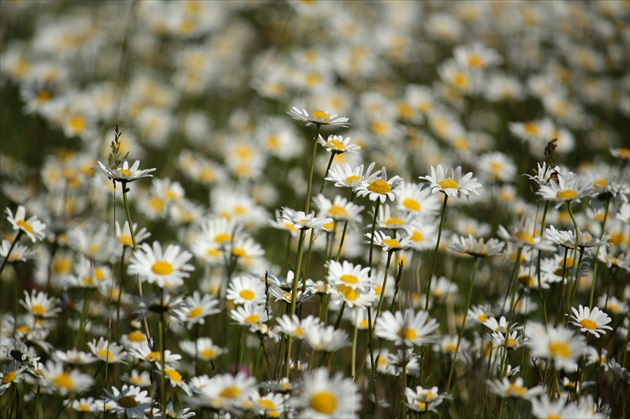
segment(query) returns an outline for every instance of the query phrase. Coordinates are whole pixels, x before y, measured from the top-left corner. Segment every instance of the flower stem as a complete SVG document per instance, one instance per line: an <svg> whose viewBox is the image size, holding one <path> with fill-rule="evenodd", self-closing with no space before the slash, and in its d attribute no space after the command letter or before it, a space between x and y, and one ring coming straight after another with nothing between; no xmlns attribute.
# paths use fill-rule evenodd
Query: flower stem
<svg viewBox="0 0 630 419"><path fill-rule="evenodd" d="M3 270L9 259L11 253L14 247L17 243L21 237L22 233L23 235L23 230L19 229L17 233L15 239L11 245L7 254L5 258L0 266L0 274L1 274Z"/></svg>
<svg viewBox="0 0 630 419"><path fill-rule="evenodd" d="M316 123L316 130L314 139L313 144L313 148L310 165L310 171L308 184L307 189L307 193L305 207L305 213L307 214L309 213L311 200L312 188L314 170L315 160L317 149L318 144L317 140L321 129L321 125Z"/></svg>
<svg viewBox="0 0 630 419"><path fill-rule="evenodd" d="M427 289L426 293L425 306L424 310L428 311L430 296L431 287L433 275L438 252L442 233L445 217L447 201L448 201L448 195L444 195L444 199L441 211L440 223L439 227L438 236L432 260L431 267L429 275L429 280Z"/></svg>

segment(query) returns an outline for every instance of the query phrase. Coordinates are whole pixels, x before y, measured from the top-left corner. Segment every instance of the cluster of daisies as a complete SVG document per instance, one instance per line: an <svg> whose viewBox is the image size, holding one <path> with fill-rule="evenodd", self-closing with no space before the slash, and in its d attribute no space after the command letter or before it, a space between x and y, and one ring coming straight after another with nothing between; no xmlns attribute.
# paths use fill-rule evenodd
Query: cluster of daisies
<svg viewBox="0 0 630 419"><path fill-rule="evenodd" d="M629 409L630 269L630 150L625 143L630 106L627 42L630 36L630 8L625 2L353 2L291 1L218 2L158 1L125 3L104 0L88 10L79 3L0 3L7 40L0 49L1 91L24 125L38 128L2 132L0 203L5 215L0 224L0 409L10 417L282 417L490 417L620 417Z"/></svg>

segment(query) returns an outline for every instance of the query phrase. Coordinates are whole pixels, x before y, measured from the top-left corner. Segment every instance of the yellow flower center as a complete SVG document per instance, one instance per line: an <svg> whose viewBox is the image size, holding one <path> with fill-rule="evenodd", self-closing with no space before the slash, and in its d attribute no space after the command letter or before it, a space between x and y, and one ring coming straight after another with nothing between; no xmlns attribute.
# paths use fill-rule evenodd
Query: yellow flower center
<svg viewBox="0 0 630 419"><path fill-rule="evenodd" d="M157 197L152 197L149 202L152 208L157 211L160 212L164 210L165 206L165 204L163 200Z"/></svg>
<svg viewBox="0 0 630 419"><path fill-rule="evenodd" d="M312 115L313 117L319 120L328 122L329 120L330 122L330 115L326 112L321 110L317 110L312 113Z"/></svg>
<svg viewBox="0 0 630 419"><path fill-rule="evenodd" d="M359 295L359 291L343 284L338 286L338 290L344 295L347 300L351 301L355 301L358 299Z"/></svg>
<svg viewBox="0 0 630 419"><path fill-rule="evenodd" d="M538 126L535 122L528 122L524 124L524 128L527 133L531 135L537 136L540 132L540 128Z"/></svg>
<svg viewBox="0 0 630 419"><path fill-rule="evenodd" d="M385 225L389 227L394 226L400 226L405 224L405 222L403 219L396 217L392 217L385 221Z"/></svg>
<svg viewBox="0 0 630 419"><path fill-rule="evenodd" d="M311 396L309 403L311 408L321 413L330 415L336 410L337 404L337 397L333 392L329 391L321 391L316 393Z"/></svg>
<svg viewBox="0 0 630 419"><path fill-rule="evenodd" d="M251 314L244 319L246 323L250 323L252 324L256 323L260 321L260 316L256 314Z"/></svg>
<svg viewBox="0 0 630 419"><path fill-rule="evenodd" d="M208 348L201 350L200 354L202 358L208 360L212 360L216 358L217 356L217 352L213 349L209 348Z"/></svg>
<svg viewBox="0 0 630 419"><path fill-rule="evenodd" d="M70 390L74 390L75 386L75 384L73 380L70 375L64 372L58 376L53 379L53 383L58 387L60 388L64 388Z"/></svg>
<svg viewBox="0 0 630 419"><path fill-rule="evenodd" d="M485 61L482 56L481 56L477 54L471 54L468 59L468 63L470 67L477 68L481 68L485 66Z"/></svg>
<svg viewBox="0 0 630 419"><path fill-rule="evenodd" d="M80 404L77 406L79 411L83 411L86 412L90 411L91 407L90 405L84 404Z"/></svg>
<svg viewBox="0 0 630 419"><path fill-rule="evenodd" d="M153 351L151 352L144 358L148 361L158 361L161 359L161 355L160 352L156 351Z"/></svg>
<svg viewBox="0 0 630 419"><path fill-rule="evenodd" d="M165 369L165 374L173 381L177 383L179 383L182 381L182 377L180 373L174 369L170 368L169 369Z"/></svg>
<svg viewBox="0 0 630 419"><path fill-rule="evenodd" d="M246 300L252 300L254 299L256 295L255 294L252 290L246 289L247 290L243 290L239 293L240 297L241 297Z"/></svg>
<svg viewBox="0 0 630 419"><path fill-rule="evenodd" d="M339 278L341 281L352 284L355 284L359 282L359 279L354 275L348 274L344 274Z"/></svg>
<svg viewBox="0 0 630 419"><path fill-rule="evenodd" d="M558 192L556 196L559 199L568 200L572 200L578 197L578 193L574 190L569 189Z"/></svg>
<svg viewBox="0 0 630 419"><path fill-rule="evenodd" d="M129 169L118 169L118 172L125 176L129 176L131 174L131 170Z"/></svg>
<svg viewBox="0 0 630 419"><path fill-rule="evenodd" d="M348 184L352 184L352 183L363 179L361 176L353 175L345 178L345 180Z"/></svg>
<svg viewBox="0 0 630 419"><path fill-rule="evenodd" d="M401 242L395 239L386 239L384 240L383 239L383 244L384 244L390 248L393 249L401 246Z"/></svg>
<svg viewBox="0 0 630 419"><path fill-rule="evenodd" d="M571 349L567 343L563 342L552 342L549 346L549 350L553 357L568 358L572 355Z"/></svg>
<svg viewBox="0 0 630 419"><path fill-rule="evenodd" d="M533 235L525 231L519 231L514 234L515 238L516 238L521 241L529 244L533 244L534 243L534 239Z"/></svg>
<svg viewBox="0 0 630 419"><path fill-rule="evenodd" d="M229 386L231 387L227 387L220 392L219 395L224 398L232 399L237 397L241 394L241 389L235 386Z"/></svg>
<svg viewBox="0 0 630 419"><path fill-rule="evenodd" d="M132 247L133 245L133 241L131 237L132 236L120 236L119 239L120 243L124 245L125 246Z"/></svg>
<svg viewBox="0 0 630 419"><path fill-rule="evenodd" d="M403 201L403 205L408 209L412 211L420 211L421 209L421 204L416 200L412 198L407 198Z"/></svg>
<svg viewBox="0 0 630 419"><path fill-rule="evenodd" d="M424 402L420 402L420 401L415 404L418 406L420 412L422 412L426 411L427 404Z"/></svg>
<svg viewBox="0 0 630 419"><path fill-rule="evenodd" d="M268 399L259 399L257 402L260 407L264 409L275 409L276 407L275 403L272 400Z"/></svg>
<svg viewBox="0 0 630 419"><path fill-rule="evenodd" d="M337 205L332 205L328 211L329 214L334 218L347 218L349 215L348 211L343 206Z"/></svg>
<svg viewBox="0 0 630 419"><path fill-rule="evenodd" d="M134 397L130 396L123 396L117 401L120 406L126 408L132 408L137 407L138 403Z"/></svg>
<svg viewBox="0 0 630 419"><path fill-rule="evenodd" d="M329 140L326 142L326 146L334 150L339 151L343 151L347 150L345 145L342 141L336 140Z"/></svg>
<svg viewBox="0 0 630 419"><path fill-rule="evenodd" d="M598 179L595 181L593 186L597 188L605 189L607 185L608 184L607 179L603 178L602 179Z"/></svg>
<svg viewBox="0 0 630 419"><path fill-rule="evenodd" d="M400 337L406 340L412 340L416 338L418 336L415 330L411 328L403 328L396 334Z"/></svg>
<svg viewBox="0 0 630 419"><path fill-rule="evenodd" d="M453 188L451 189L456 189L460 188L460 186L455 180L451 178L447 178L437 183L444 189Z"/></svg>
<svg viewBox="0 0 630 419"><path fill-rule="evenodd" d="M220 233L216 235L214 239L216 243L224 243L229 242L232 240L232 236L228 233Z"/></svg>
<svg viewBox="0 0 630 419"><path fill-rule="evenodd" d="M628 160L630 160L630 148L620 148L618 151L621 158Z"/></svg>
<svg viewBox="0 0 630 419"><path fill-rule="evenodd" d="M32 226L27 222L23 220L19 220L15 223L19 226L24 230L29 233L32 233L34 230Z"/></svg>
<svg viewBox="0 0 630 419"><path fill-rule="evenodd" d="M470 80L467 74L459 72L461 73L456 73L453 78L453 83L457 86L464 88L468 87L470 83Z"/></svg>
<svg viewBox="0 0 630 419"><path fill-rule="evenodd" d="M488 320L489 316L486 314L479 314L481 315L477 315L479 316L477 317L479 321L483 323L484 322Z"/></svg>
<svg viewBox="0 0 630 419"><path fill-rule="evenodd" d="M506 346L509 347L513 347L517 346L517 342L516 339L512 338L507 338L506 341Z"/></svg>
<svg viewBox="0 0 630 419"><path fill-rule="evenodd" d="M527 391L524 387L513 383L506 390L506 394L512 396L521 396L521 397L526 395Z"/></svg>
<svg viewBox="0 0 630 419"><path fill-rule="evenodd" d="M378 179L374 181L366 188L370 191L379 194L386 194L392 190L391 185L387 182L381 179Z"/></svg>
<svg viewBox="0 0 630 419"><path fill-rule="evenodd" d="M52 94L50 91L46 90L43 90L39 92L38 91L37 96L38 100L42 102L46 102L52 99Z"/></svg>
<svg viewBox="0 0 630 419"><path fill-rule="evenodd" d="M587 319L582 319L579 323L585 328L590 330L594 330L597 329L598 326L596 322L590 319L586 318Z"/></svg>
<svg viewBox="0 0 630 419"><path fill-rule="evenodd" d="M531 287L535 285L535 281L533 277L529 275L523 275L518 277L518 281L523 285L527 287Z"/></svg>
<svg viewBox="0 0 630 419"><path fill-rule="evenodd" d="M31 312L37 316L41 316L47 313L47 310L43 305L37 304L31 306Z"/></svg>
<svg viewBox="0 0 630 419"><path fill-rule="evenodd" d="M445 350L448 352L454 352L456 348L456 344L454 343L450 343L446 345Z"/></svg>
<svg viewBox="0 0 630 419"><path fill-rule="evenodd" d="M243 248L238 247L234 247L232 250L232 255L238 257L242 257L247 255L247 251Z"/></svg>
<svg viewBox="0 0 630 419"><path fill-rule="evenodd" d="M421 242L425 241L425 237L421 232L416 230L416 231L413 232L411 236L411 240L417 242Z"/></svg>
<svg viewBox="0 0 630 419"><path fill-rule="evenodd" d="M2 381L3 384L7 384L13 382L17 377L17 373L14 371L10 371L3 376Z"/></svg>
<svg viewBox="0 0 630 419"><path fill-rule="evenodd" d="M203 309L200 307L196 307L191 310L190 309L189 316L190 318L194 318L197 317L203 313Z"/></svg>
<svg viewBox="0 0 630 419"><path fill-rule="evenodd" d="M563 416L559 414L551 413L549 413L546 417L546 419L562 419Z"/></svg>
<svg viewBox="0 0 630 419"><path fill-rule="evenodd" d="M127 335L128 340L132 342L137 342L135 343L143 342L145 339L145 335L141 332L137 331L133 331Z"/></svg>
<svg viewBox="0 0 630 419"><path fill-rule="evenodd" d="M166 261L158 261L152 266L152 270L155 274L160 275L167 275L171 274L174 270L173 266L170 263Z"/></svg>
<svg viewBox="0 0 630 419"><path fill-rule="evenodd" d="M106 357L108 361L113 361L114 359L114 357L111 352L106 349L100 349L98 352L99 357L104 358Z"/></svg>

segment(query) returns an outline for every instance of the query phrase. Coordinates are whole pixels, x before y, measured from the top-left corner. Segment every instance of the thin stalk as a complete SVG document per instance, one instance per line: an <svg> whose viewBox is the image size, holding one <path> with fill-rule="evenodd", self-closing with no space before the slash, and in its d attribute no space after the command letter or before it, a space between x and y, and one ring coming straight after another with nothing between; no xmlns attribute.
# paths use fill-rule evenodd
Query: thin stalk
<svg viewBox="0 0 630 419"><path fill-rule="evenodd" d="M431 287L433 274L437 257L445 218L446 208L447 203L448 199L448 195L444 195L444 199L441 211L440 223L439 227L438 236L432 260L431 267L429 275L429 280L426 295L425 306L424 310L428 311L429 305Z"/></svg>
<svg viewBox="0 0 630 419"><path fill-rule="evenodd" d="M161 379L161 401L162 411L164 412L166 408L166 383L165 360L165 342L166 340L164 312L161 310L158 323L160 340L160 352L161 374L160 381ZM160 300L161 306L163 306L164 290L163 288L160 288Z"/></svg>
<svg viewBox="0 0 630 419"><path fill-rule="evenodd" d="M374 210L374 214L371 231L371 235L369 253L368 265L370 268L368 274L371 278L372 272L372 264L373 256L374 238L375 230L380 204L380 200L377 199L375 203Z"/></svg>
<svg viewBox="0 0 630 419"><path fill-rule="evenodd" d="M355 309L355 317L354 326L353 341L352 352L351 371L351 375L354 382L356 379L356 354L358 335L358 314L359 310Z"/></svg>
<svg viewBox="0 0 630 419"><path fill-rule="evenodd" d="M9 259L11 253L17 243L21 237L23 233L23 230L19 229L17 233L15 239L11 245L8 252L1 265L0 266L0 274L1 274L3 270Z"/></svg>
<svg viewBox="0 0 630 419"><path fill-rule="evenodd" d="M311 200L312 188L314 170L315 160L318 144L317 139L319 138L319 134L321 129L321 125L316 123L316 130L314 139L313 144L313 148L310 165L310 171L308 184L307 189L307 193L305 207L305 213L307 214L309 213Z"/></svg>
<svg viewBox="0 0 630 419"><path fill-rule="evenodd" d="M589 307L593 307L594 295L596 284L597 278L598 264L596 259L594 264L594 268L589 301ZM605 231L605 227L608 215L609 209L610 199L607 199L605 208L604 217L602 221L601 230L599 239L601 240L603 238ZM597 258L599 251L599 246L597 246L595 250L595 257Z"/></svg>
<svg viewBox="0 0 630 419"><path fill-rule="evenodd" d="M331 152L331 156L328 162L326 170L324 174L324 178L323 178L319 193L321 194L323 192L326 182L326 177L329 171L335 157L338 153L336 152Z"/></svg>

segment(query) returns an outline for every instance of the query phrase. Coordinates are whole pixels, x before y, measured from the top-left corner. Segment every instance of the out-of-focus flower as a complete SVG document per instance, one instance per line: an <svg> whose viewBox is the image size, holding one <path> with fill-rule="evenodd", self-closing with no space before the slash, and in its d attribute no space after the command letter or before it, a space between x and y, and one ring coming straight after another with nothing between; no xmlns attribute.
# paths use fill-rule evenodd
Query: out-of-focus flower
<svg viewBox="0 0 630 419"><path fill-rule="evenodd" d="M150 410L152 400L147 391L135 386L131 386L124 384L120 390L113 386L110 391L105 389L106 397L107 395L106 401L114 403L114 407L112 407L111 411L126 417L146 417L145 411Z"/></svg>
<svg viewBox="0 0 630 419"><path fill-rule="evenodd" d="M121 167L117 168L111 168L98 161L98 166L91 168L108 176L112 181L125 182L130 182L147 177L154 177L150 173L157 169L154 168L139 170L140 161L136 160L130 168L128 161L124 161Z"/></svg>
<svg viewBox="0 0 630 419"><path fill-rule="evenodd" d="M317 125L324 125L346 127L350 126L349 119L346 117L342 117L336 114L331 114L326 111L320 110L316 110L311 113L304 109L300 109L296 107L292 107L292 109L287 112L293 119L306 122L306 126Z"/></svg>
<svg viewBox="0 0 630 419"><path fill-rule="evenodd" d="M10 208L6 208L6 213L8 214L7 219L12 225L14 230L19 230L25 233L31 240L34 243L39 240L43 240L45 236L44 231L46 229L46 225L37 218L36 214L26 219L26 209L21 204L16 211L15 216L13 214Z"/></svg>
<svg viewBox="0 0 630 419"><path fill-rule="evenodd" d="M530 347L532 357L552 360L555 369L570 372L574 372L577 368L577 362L582 355L586 353L587 344L584 337L576 334L571 330L561 326L556 328L551 327L547 328L539 324L529 325L526 330L526 334L528 338L526 345Z"/></svg>
<svg viewBox="0 0 630 419"><path fill-rule="evenodd" d="M472 192L478 195L476 189L482 186L473 176L472 171L462 176L462 169L460 165L454 170L451 168L446 168L439 164L436 169L431 165L431 175L421 176L420 179L428 181L421 186L425 188L429 187L432 191L432 193L441 192L448 196L456 197L460 198L462 194L468 196Z"/></svg>
<svg viewBox="0 0 630 419"><path fill-rule="evenodd" d="M436 337L433 333L440 326L436 319L430 319L427 311L421 311L414 313L413 309L407 309L404 313L397 311L396 313L384 312L377 321L375 331L375 335L391 342L398 346L404 345L409 346L421 346L435 341Z"/></svg>
<svg viewBox="0 0 630 419"><path fill-rule="evenodd" d="M500 254L505 244L494 238L485 242L483 238L477 240L472 234L467 237L459 236L448 249L452 251L469 255L475 257L487 257Z"/></svg>
<svg viewBox="0 0 630 419"><path fill-rule="evenodd" d="M295 401L296 406L301 409L300 416L304 417L323 418L357 417L360 408L361 396L357 385L353 382L351 378L343 378L342 374L338 373L333 377L331 377L327 368L320 368L305 375L301 390L299 397Z"/></svg>
<svg viewBox="0 0 630 419"><path fill-rule="evenodd" d="M501 397L514 397L528 400L535 397L544 392L544 388L539 386L528 388L524 386L524 381L522 377L517 377L512 383L508 377L505 377L501 379L487 380L487 384L492 392Z"/></svg>

